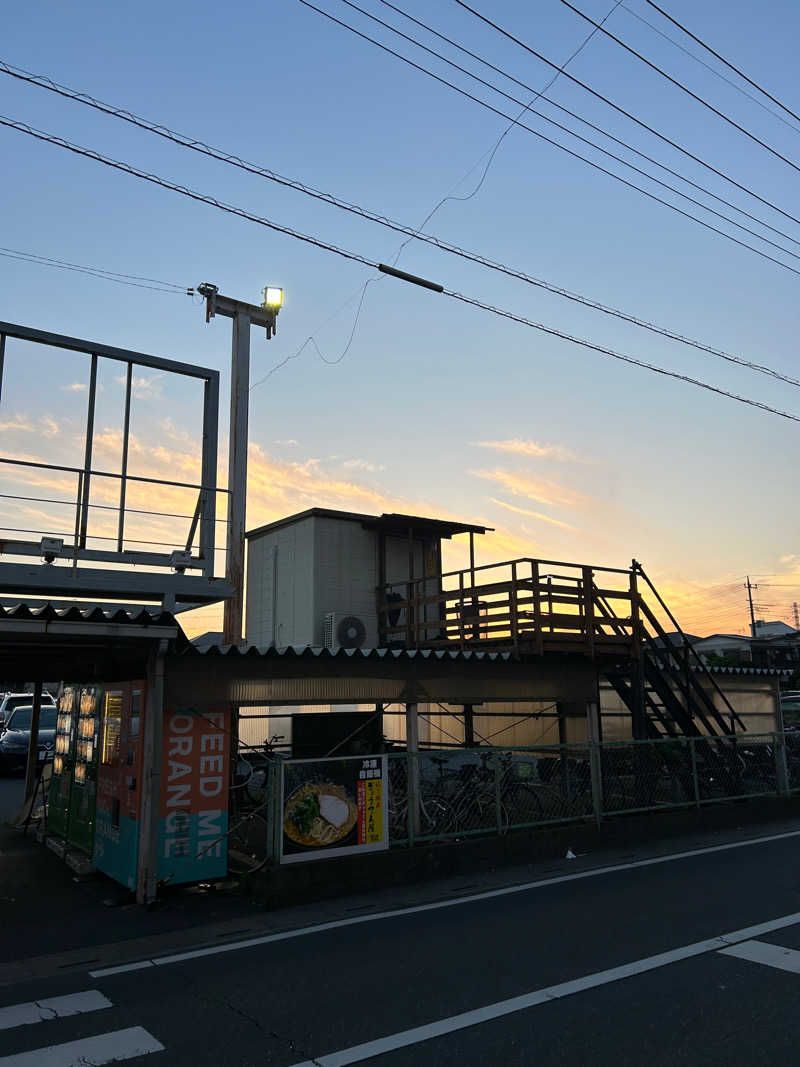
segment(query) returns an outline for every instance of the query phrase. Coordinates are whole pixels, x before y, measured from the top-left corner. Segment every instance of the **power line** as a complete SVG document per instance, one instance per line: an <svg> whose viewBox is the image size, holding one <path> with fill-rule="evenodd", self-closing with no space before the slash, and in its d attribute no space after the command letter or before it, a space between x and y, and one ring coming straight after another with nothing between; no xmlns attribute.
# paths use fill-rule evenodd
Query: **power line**
<svg viewBox="0 0 800 1067"><path fill-rule="evenodd" d="M800 224L800 218L792 215L739 182L652 127L584 82L567 72L563 72L565 77L640 127L681 153L791 221ZM463 0L454 0L455 3L542 62L551 67L557 66L552 61L513 34L472 7Z"/></svg>
<svg viewBox="0 0 800 1067"><path fill-rule="evenodd" d="M37 265L85 274L99 279L154 291L173 293L177 295L192 295L193 289L183 285L130 275L120 274L101 269L50 258L36 254L0 246L0 256ZM144 284L147 282L155 282L155 284Z"/></svg>
<svg viewBox="0 0 800 1067"><path fill-rule="evenodd" d="M699 37L679 22L665 10L652 0L645 1L670 22L740 77L746 82L774 103L794 119L800 122L800 117L764 88L749 77L739 68L732 64Z"/></svg>
<svg viewBox="0 0 800 1067"><path fill-rule="evenodd" d="M658 374L677 379L752 406L777 414L794 422L800 423L800 417L774 408L761 402L736 394L693 378L623 354L617 351L574 336L479 300L445 288L442 294L499 316L611 357L620 361L646 369Z"/></svg>
<svg viewBox="0 0 800 1067"><path fill-rule="evenodd" d="M579 134L533 107L532 102L524 106L522 101L492 83L487 81L412 37L395 28L390 24L360 7L351 0L341 0L342 3L351 8L424 51L476 81L480 84L517 105L523 105L520 115L513 119L507 129L506 133L516 125L525 130L540 137L539 133L519 121L521 115L530 110L536 115L549 124L566 133L580 142L593 148L609 158L693 204L702 209L786 254L796 259L800 259L800 255L768 238L698 200L672 185L658 178L598 144L594 141ZM800 245L800 242L786 234L781 234L793 243ZM644 155L623 142L625 148L635 152L639 155ZM678 174L679 180L687 180ZM760 219L755 219L758 223L763 225ZM529 91L533 91L529 86L525 86ZM505 72L499 71L506 78ZM704 193L708 191L700 187ZM600 131L606 137L605 131ZM564 147L558 143L558 147ZM562 72L560 67L558 73ZM638 185L633 187L639 189Z"/></svg>
<svg viewBox="0 0 800 1067"><path fill-rule="evenodd" d="M706 353L796 386L800 386L800 380L784 374L765 365L748 360L719 348L685 336L675 331L577 293L448 242L434 235L426 234L407 225L320 190L198 141L193 140L187 136L55 82L46 77L19 70L0 60L0 72L6 73L133 124L174 142L299 192L394 231L428 244L448 253L543 289L556 295ZM597 168L613 177L692 219L797 274L800 272L702 221L602 168ZM330 361L317 349L320 358L325 362L341 362L352 343L367 286L375 279L369 279L362 288L358 311L346 348L338 359ZM311 334L299 349L273 368L251 388L261 384L279 368L298 356L313 339ZM468 94L464 94L498 114L504 114ZM512 120L530 132L543 137L517 120ZM416 66L397 53L391 53ZM553 141L548 142L559 147L564 147ZM374 43L373 38L365 38Z"/></svg>
<svg viewBox="0 0 800 1067"><path fill-rule="evenodd" d="M247 220L353 262L389 273L384 265L365 256L288 227L174 182L84 147L78 146L58 136L45 133L18 121L0 115L0 125L16 130L43 142L49 143L152 184L178 193L197 202L205 203L224 212ZM800 417L751 398L740 395L672 370L658 366L534 321L445 287L435 286L436 290L446 297L596 352L666 377L672 378L800 424Z"/></svg>
<svg viewBox="0 0 800 1067"><path fill-rule="evenodd" d="M561 3L591 25L596 26L599 31L680 90L778 159L800 173L800 165L788 158L696 93L614 34L582 11L568 0L560 0Z"/></svg>
<svg viewBox="0 0 800 1067"><path fill-rule="evenodd" d="M707 222L621 176L516 119L517 125L544 141L625 185L682 216L779 266L795 274L800 273L793 267ZM300 3L405 63L504 119L511 120L512 116L410 59L315 5L308 0L299 0ZM650 180L671 190L687 199L691 198L649 174L640 171ZM705 210L718 215L714 210L704 205L699 205ZM625 163L631 169L638 170L633 164ZM800 223L800 219L787 215L791 219ZM564 71L565 77L571 77L568 73ZM574 136L579 136L570 131L566 130ZM762 199L751 192L757 199ZM462 0L455 0L458 4ZM767 240L759 236L760 240Z"/></svg>
<svg viewBox="0 0 800 1067"><path fill-rule="evenodd" d="M536 93L533 98L508 125L493 145L433 207L415 232L414 237L410 236L402 242L392 262L396 266L405 248L423 231L430 221L449 200L467 201L475 197L484 184L496 155L504 139L522 116L541 95L554 84L560 72L556 72L541 92ZM360 297L347 343L337 360L329 360L324 357L314 337L323 327L308 336L296 351L277 363L260 379L250 389L261 385L290 361L300 356L308 344L312 344L319 357L327 364L339 363L345 358L353 342L361 314L368 287L374 281L383 280L382 276L366 280L360 291ZM479 179L472 190L466 195L455 195L457 189L472 173L485 158L486 162ZM568 65L589 43L596 31L592 30L564 63L562 69ZM607 19L620 5L623 0L616 0L615 4L606 16Z"/></svg>
<svg viewBox="0 0 800 1067"><path fill-rule="evenodd" d="M674 38L658 27L632 8L623 2L620 6L626 12L670 44L697 63L714 76L719 79L795 132L800 132L797 126L790 122L782 115L761 100L701 58L695 53L681 44Z"/></svg>
<svg viewBox="0 0 800 1067"><path fill-rule="evenodd" d="M460 197L453 196L452 191L442 198L429 213L419 228L418 232L424 229L430 220L449 199L457 199L465 202L473 198L482 187L501 144L525 113L532 110L532 105L540 98L547 99L544 95L555 83L560 75L566 68L586 47L598 31L593 28L540 91L534 90L530 87L524 86L535 95L522 109L516 117L512 119L497 139L488 154L488 159L478 182L468 195ZM603 19L603 23L621 6L622 0L617 0ZM387 6L415 22L416 20L385 0L380 0ZM396 264L401 253L411 239L409 238L401 247L394 262ZM479 160L461 180L462 181L478 166ZM376 18L367 12L361 12L371 18ZM394 33L400 33L395 28L389 27Z"/></svg>
<svg viewBox="0 0 800 1067"><path fill-rule="evenodd" d="M800 242L784 231L770 224L702 185L696 182L599 126L544 94L545 90L540 94L540 98L562 113L567 115L640 158L677 178L689 186L772 232L795 244ZM530 92L534 91L529 85L405 11L388 0L379 0L383 4L432 35L485 66L509 81ZM631 14L639 16L624 4L620 5ZM542 113L534 109L534 113L545 119ZM562 72L560 68L555 77Z"/></svg>

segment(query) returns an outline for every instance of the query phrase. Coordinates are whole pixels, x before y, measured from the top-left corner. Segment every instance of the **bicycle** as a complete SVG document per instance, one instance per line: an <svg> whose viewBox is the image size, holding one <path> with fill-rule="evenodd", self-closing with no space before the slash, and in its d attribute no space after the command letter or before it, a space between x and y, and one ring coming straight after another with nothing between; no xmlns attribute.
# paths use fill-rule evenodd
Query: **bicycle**
<svg viewBox="0 0 800 1067"><path fill-rule="evenodd" d="M431 792L425 789L419 789L419 837L434 838L442 837L452 829L454 818L452 809L447 799L440 794ZM397 799L394 793L389 779L388 807L389 811L389 841L404 841L409 835L409 794L405 791L402 799Z"/></svg>

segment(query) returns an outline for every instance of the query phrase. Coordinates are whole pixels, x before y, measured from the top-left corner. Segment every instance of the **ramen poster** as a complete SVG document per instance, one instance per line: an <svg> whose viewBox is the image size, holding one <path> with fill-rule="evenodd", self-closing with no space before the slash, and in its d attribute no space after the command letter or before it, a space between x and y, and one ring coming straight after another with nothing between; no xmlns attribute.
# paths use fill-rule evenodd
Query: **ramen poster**
<svg viewBox="0 0 800 1067"><path fill-rule="evenodd" d="M388 849L387 814L387 756L362 757L358 756L317 760L290 760L283 763L281 811L282 815L282 835L281 862L291 862Z"/></svg>

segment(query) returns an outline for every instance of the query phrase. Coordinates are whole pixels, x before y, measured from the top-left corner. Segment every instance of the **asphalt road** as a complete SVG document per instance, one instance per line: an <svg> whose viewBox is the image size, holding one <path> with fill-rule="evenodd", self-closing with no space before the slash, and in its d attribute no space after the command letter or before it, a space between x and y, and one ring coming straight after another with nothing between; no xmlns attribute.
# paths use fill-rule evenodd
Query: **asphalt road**
<svg viewBox="0 0 800 1067"><path fill-rule="evenodd" d="M638 859L591 871L580 858L550 880L375 914L368 904L322 929L305 927L260 935L255 943L225 942L174 957L154 955L116 973L82 971L0 986L0 1067L112 1062L227 1067L340 1067L351 1062L390 1067L605 1065L789 1065L798 1062L800 969L800 830L789 835L644 862Z"/></svg>

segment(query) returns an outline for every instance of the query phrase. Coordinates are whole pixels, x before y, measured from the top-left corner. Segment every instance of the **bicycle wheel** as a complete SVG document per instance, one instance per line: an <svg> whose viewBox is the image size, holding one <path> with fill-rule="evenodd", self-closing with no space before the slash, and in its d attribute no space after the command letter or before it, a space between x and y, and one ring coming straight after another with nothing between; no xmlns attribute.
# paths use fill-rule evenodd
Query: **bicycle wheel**
<svg viewBox="0 0 800 1067"><path fill-rule="evenodd" d="M420 825L421 833L426 836L440 836L450 833L453 829L455 821L455 813L448 800L439 794L430 794L422 797L420 804Z"/></svg>

